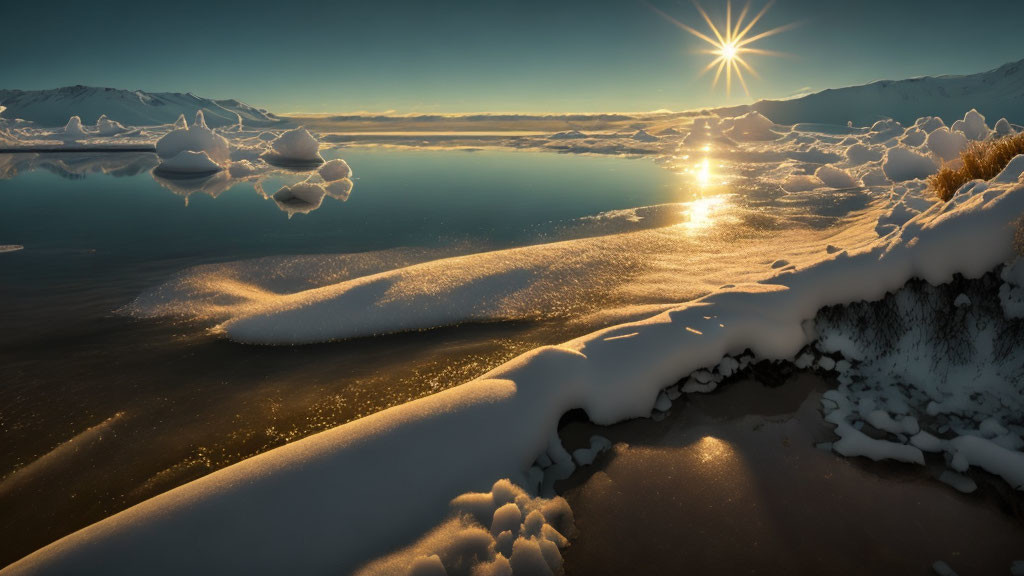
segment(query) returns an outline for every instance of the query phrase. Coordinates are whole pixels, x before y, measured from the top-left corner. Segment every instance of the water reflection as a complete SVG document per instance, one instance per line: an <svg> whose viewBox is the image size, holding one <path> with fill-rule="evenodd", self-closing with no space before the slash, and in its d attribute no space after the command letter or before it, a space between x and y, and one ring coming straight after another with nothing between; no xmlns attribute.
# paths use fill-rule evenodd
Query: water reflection
<svg viewBox="0 0 1024 576"><path fill-rule="evenodd" d="M42 170L70 180L81 180L92 174L102 174L117 177L129 177L148 172L156 183L183 199L187 207L192 194L204 194L214 199L226 191L242 184L250 183L261 197L273 199L276 206L290 218L296 214L307 214L320 208L325 197L342 202L347 201L353 188L353 181L348 177L326 182L316 170L317 166L285 167L263 163L235 162L230 169L203 175L182 174L178 175L159 172L157 155L147 152L133 153L70 152L66 153L24 153L0 154L0 179L12 179L23 173ZM276 191L267 192L264 185L271 180L282 183Z"/></svg>

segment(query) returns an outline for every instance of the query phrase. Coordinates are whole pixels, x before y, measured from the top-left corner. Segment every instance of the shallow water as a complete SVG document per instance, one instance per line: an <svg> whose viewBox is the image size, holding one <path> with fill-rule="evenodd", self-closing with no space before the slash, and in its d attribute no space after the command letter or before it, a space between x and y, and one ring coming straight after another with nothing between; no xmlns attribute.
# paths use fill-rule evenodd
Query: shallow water
<svg viewBox="0 0 1024 576"><path fill-rule="evenodd" d="M1024 518L1019 514L1024 499L999 479L972 470L982 488L967 496L936 480L945 465L939 460L929 467L843 458L815 445L831 441L835 436L820 414L820 393L834 385L813 374L796 374L776 389L748 378L725 386L713 394L682 397L664 421L637 420L606 428L575 422L562 431L569 448L586 445L590 434L603 434L615 444L611 451L600 455L592 466L581 468L560 488L573 509L579 534L564 553L566 574L624 574L642 566L645 573L750 574L928 574L933 563L942 559L960 574L1006 574L1024 544Z"/></svg>
<svg viewBox="0 0 1024 576"><path fill-rule="evenodd" d="M564 341L615 321L649 315L670 303L696 297L721 284L763 275L776 254L821 248L836 221L866 202L853 192L838 209L834 200L780 198L777 189L752 186L737 167L716 167L712 178L699 162L656 163L650 160L502 151L428 151L349 148L331 152L353 166L355 186L346 202L327 197L318 209L290 216L265 195L307 175L279 171L260 181L159 182L150 177L151 154L0 156L1 244L22 244L25 249L0 255L0 432L5 449L0 456L0 529L11 536L0 552L0 565L130 505L249 456L376 411L464 382L533 347ZM439 258L523 246L535 264L583 251L589 255L550 284L519 298L528 314L496 313L488 324L461 323L422 331L306 346L267 347L238 345L210 333L207 317L136 319L119 312L142 293L180 274L205 273L209 264L257 277L261 286L275 287L303 254L316 261L316 276L303 279L314 286ZM273 256L269 266L238 261ZM552 241L577 240L552 251ZM554 300L575 302L552 311Z"/></svg>

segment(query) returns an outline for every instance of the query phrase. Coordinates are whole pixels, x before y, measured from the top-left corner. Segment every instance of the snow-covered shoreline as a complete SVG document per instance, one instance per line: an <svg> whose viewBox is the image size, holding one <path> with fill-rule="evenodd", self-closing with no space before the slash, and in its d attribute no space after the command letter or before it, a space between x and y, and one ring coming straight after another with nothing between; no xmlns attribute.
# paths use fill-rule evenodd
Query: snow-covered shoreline
<svg viewBox="0 0 1024 576"><path fill-rule="evenodd" d="M531 490L539 489L545 475L538 460L559 468L572 460L557 439L557 422L567 410L582 409L599 425L649 415L666 389L688 374L713 367L749 348L759 359L792 360L817 337L807 323L825 306L879 299L917 277L935 285L950 281L956 273L974 279L1013 259L1014 222L1024 211L1024 189L1019 170L988 183L968 183L951 203L926 205L917 200L924 187L894 184L891 202L874 207L878 240L867 247L830 250L818 261L796 269L780 265L780 273L766 282L729 287L646 320L607 328L560 345L536 349L466 384L350 423L251 458L159 496L69 536L6 568L4 574L80 571L178 573L191 571L300 572L349 571L418 537L445 519L449 501L463 493L486 490L502 477ZM771 127L755 120L732 136L768 140ZM872 132L894 142L911 131L878 125ZM881 168L861 167L865 186L870 174L896 175L880 157ZM839 181L834 174L821 173L811 189Z"/></svg>

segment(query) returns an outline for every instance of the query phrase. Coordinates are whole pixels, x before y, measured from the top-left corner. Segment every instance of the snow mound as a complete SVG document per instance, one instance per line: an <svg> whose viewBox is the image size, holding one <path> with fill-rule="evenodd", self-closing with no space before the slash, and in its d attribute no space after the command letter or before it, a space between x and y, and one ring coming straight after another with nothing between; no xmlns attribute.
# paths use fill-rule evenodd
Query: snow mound
<svg viewBox="0 0 1024 576"><path fill-rule="evenodd" d="M852 176L846 171L830 165L825 165L820 167L816 170L815 175L826 186L831 188L840 189L853 188L859 185Z"/></svg>
<svg viewBox="0 0 1024 576"><path fill-rule="evenodd" d="M206 126L202 111L197 113L194 125L189 127L182 117L178 120L183 127L172 130L158 140L156 144L156 152L161 161L156 171L183 173L190 171L207 172L219 170L230 162L230 148L227 140Z"/></svg>
<svg viewBox="0 0 1024 576"><path fill-rule="evenodd" d="M987 125L984 116L979 113L976 109L971 109L965 115L963 119L955 121L950 130L962 132L969 140L974 140L978 141L987 139L992 132Z"/></svg>
<svg viewBox="0 0 1024 576"><path fill-rule="evenodd" d="M775 140L779 138L779 135L771 130L774 126L773 122L758 112L750 112L746 114L732 119L732 127L725 131L725 134L734 140L743 141L756 141Z"/></svg>
<svg viewBox="0 0 1024 576"><path fill-rule="evenodd" d="M59 134L67 140L76 140L90 137L90 134L84 129L80 116L71 116L67 123Z"/></svg>
<svg viewBox="0 0 1024 576"><path fill-rule="evenodd" d="M548 137L551 140L576 139L583 139L589 137L585 134L577 130L570 130L555 133Z"/></svg>
<svg viewBox="0 0 1024 576"><path fill-rule="evenodd" d="M882 164L882 168L887 178L894 182L901 182L909 180L926 178L936 172L937 166L932 159L906 148L900 147L895 147L887 150Z"/></svg>
<svg viewBox="0 0 1024 576"><path fill-rule="evenodd" d="M646 142L655 142L659 141L659 138L650 134L643 129L638 129L630 138L637 141Z"/></svg>
<svg viewBox="0 0 1024 576"><path fill-rule="evenodd" d="M870 162L874 162L880 160L884 153L881 149L870 147L858 142L849 146L844 152L848 166L859 166Z"/></svg>
<svg viewBox="0 0 1024 576"><path fill-rule="evenodd" d="M261 156L266 160L272 162L286 164L318 164L324 162L319 153L319 142L310 132L303 127L299 127L284 132L270 142L270 149Z"/></svg>
<svg viewBox="0 0 1024 576"><path fill-rule="evenodd" d="M957 159L960 153L968 144L968 139L964 134L958 131L951 131L945 127L940 127L930 133L926 140L927 147L943 161L952 161Z"/></svg>
<svg viewBox="0 0 1024 576"><path fill-rule="evenodd" d="M1012 127L1006 118L1000 118L996 123L994 127L994 133L996 137L1001 137L1009 135L1015 132Z"/></svg>
<svg viewBox="0 0 1024 576"><path fill-rule="evenodd" d="M491 574L524 575L561 573L562 563L560 549L567 546L575 531L572 513L564 499L558 497L551 499L533 497L506 479L495 483L488 493L465 493L451 501L452 517L409 547L369 563L356 572L356 576L369 576L420 573L428 568L435 573L450 576Z"/></svg>
<svg viewBox="0 0 1024 576"><path fill-rule="evenodd" d="M106 115L102 115L97 119L96 128L100 136L113 136L127 131L127 128L118 122L111 120Z"/></svg>

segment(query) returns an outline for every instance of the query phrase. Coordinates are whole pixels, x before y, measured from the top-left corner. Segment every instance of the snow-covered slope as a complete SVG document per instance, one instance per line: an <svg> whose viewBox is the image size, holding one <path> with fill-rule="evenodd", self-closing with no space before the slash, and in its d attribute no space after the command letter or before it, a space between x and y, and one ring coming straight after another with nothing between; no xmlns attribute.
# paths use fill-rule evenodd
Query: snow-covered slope
<svg viewBox="0 0 1024 576"><path fill-rule="evenodd" d="M1013 123L1024 123L1024 59L986 72L962 76L952 75L915 78L896 81L883 80L860 86L826 90L800 98L780 101L762 100L752 105L725 110L723 116L732 116L747 110L756 110L781 125L808 122L845 125L850 120L855 125L870 125L877 120L888 117L907 124L922 116L939 116L948 121L962 116L964 110L975 109L990 118L1005 117Z"/></svg>
<svg viewBox="0 0 1024 576"><path fill-rule="evenodd" d="M279 123L281 119L265 110L254 108L237 100L215 100L199 97L189 93L154 93L78 85L56 89L32 91L12 90L0 90L0 104L7 109L2 112L3 117L25 119L43 126L61 126L67 123L69 117L78 115L86 125L95 124L99 117L105 114L109 119L125 125L141 126L173 123L181 114L191 119L199 109L203 111L208 125L215 127L237 124L240 119L247 126L266 126Z"/></svg>

